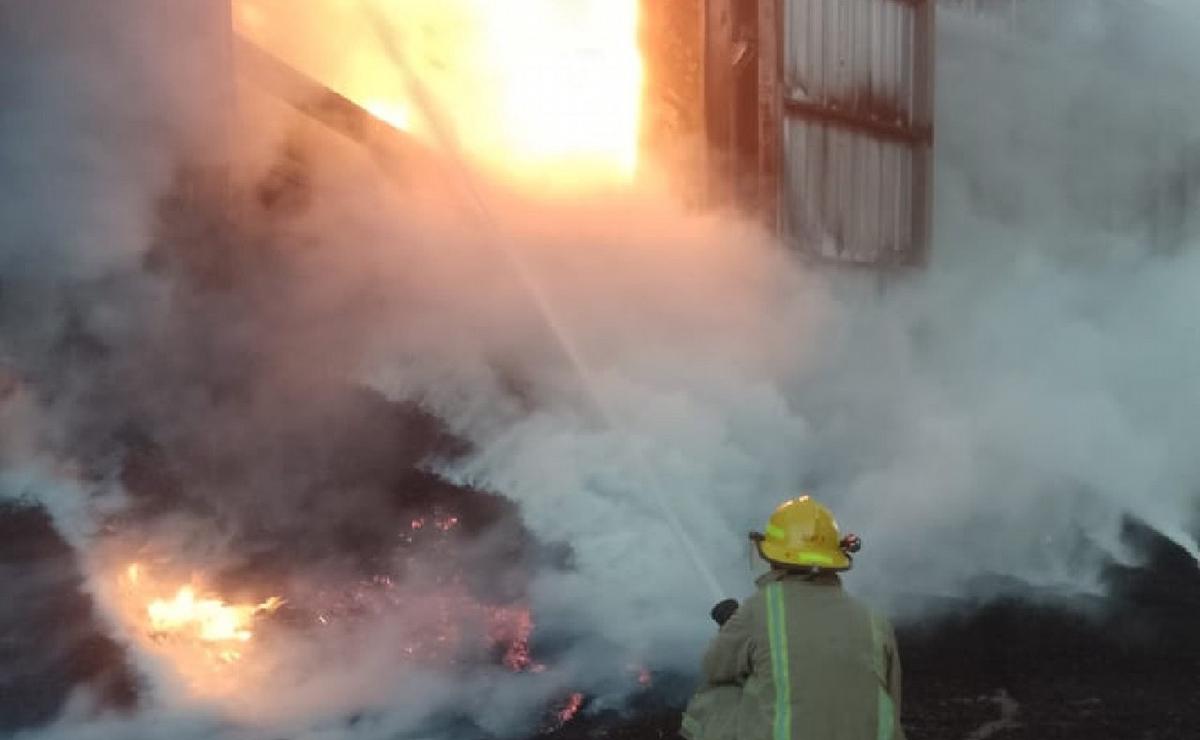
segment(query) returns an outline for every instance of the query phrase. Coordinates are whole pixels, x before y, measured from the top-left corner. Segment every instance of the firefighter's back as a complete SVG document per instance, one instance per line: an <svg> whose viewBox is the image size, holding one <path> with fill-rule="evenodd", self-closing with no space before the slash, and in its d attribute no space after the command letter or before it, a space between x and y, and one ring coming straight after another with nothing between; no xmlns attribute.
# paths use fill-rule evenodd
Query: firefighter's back
<svg viewBox="0 0 1200 740"><path fill-rule="evenodd" d="M898 660L892 631L887 622L844 591L835 575L811 577L783 573L765 582L747 603L755 624L750 657L752 668L745 685L738 719L738 736L744 740L812 740L902 740L896 708L899 690Z"/></svg>

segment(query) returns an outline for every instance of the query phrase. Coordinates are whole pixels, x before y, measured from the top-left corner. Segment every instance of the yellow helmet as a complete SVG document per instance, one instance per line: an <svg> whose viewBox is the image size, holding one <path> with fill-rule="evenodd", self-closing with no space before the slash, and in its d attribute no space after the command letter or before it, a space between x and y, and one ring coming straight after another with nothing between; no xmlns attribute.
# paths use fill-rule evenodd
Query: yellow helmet
<svg viewBox="0 0 1200 740"><path fill-rule="evenodd" d="M752 535L756 541L760 555L773 564L783 567L812 567L834 571L846 570L851 567L851 560L845 551L837 523L829 509L805 495L784 502L774 511L761 535Z"/></svg>

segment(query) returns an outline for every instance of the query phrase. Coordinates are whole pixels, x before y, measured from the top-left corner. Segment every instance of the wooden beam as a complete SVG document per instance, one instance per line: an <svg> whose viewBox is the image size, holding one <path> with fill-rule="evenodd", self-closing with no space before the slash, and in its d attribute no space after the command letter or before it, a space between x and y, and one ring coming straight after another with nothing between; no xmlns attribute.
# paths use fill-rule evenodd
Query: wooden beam
<svg viewBox="0 0 1200 740"><path fill-rule="evenodd" d="M909 264L925 264L927 260L933 237L933 180L934 176L932 131L935 114L934 90L936 47L936 3L926 0L914 8L914 77L915 83L912 118L914 126L927 134L922 136L913 153L912 185L913 189L913 248L908 256Z"/></svg>
<svg viewBox="0 0 1200 740"><path fill-rule="evenodd" d="M727 206L733 197L735 155L733 137L734 131L733 68L733 0L707 0L705 16L705 72L705 117L709 150L709 196L712 206Z"/></svg>
<svg viewBox="0 0 1200 740"><path fill-rule="evenodd" d="M908 126L867 117L859 113L851 113L844 109L786 97L783 101L783 108L786 112L806 119L872 135L878 138L910 145L926 145L932 141L932 128L928 126Z"/></svg>
<svg viewBox="0 0 1200 740"><path fill-rule="evenodd" d="M783 151L782 107L784 0L759 0L757 31L758 63L758 208L765 225L774 233L779 233L781 227L780 194Z"/></svg>
<svg viewBox="0 0 1200 740"><path fill-rule="evenodd" d="M424 174L441 171L439 161L429 149L407 134L382 121L357 104L292 67L243 36L235 35L234 53L239 74L262 90L286 103L305 115L366 148L385 172L393 179L406 182L418 165Z"/></svg>

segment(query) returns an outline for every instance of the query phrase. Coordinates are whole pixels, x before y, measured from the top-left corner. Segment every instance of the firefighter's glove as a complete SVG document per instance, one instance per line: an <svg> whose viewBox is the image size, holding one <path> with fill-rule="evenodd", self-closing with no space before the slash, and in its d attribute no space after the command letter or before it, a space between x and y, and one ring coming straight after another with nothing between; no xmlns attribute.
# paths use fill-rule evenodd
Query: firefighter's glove
<svg viewBox="0 0 1200 740"><path fill-rule="evenodd" d="M713 607L710 613L711 618L720 626L723 626L733 615L737 611L739 604L737 600L733 599L727 599L720 602Z"/></svg>

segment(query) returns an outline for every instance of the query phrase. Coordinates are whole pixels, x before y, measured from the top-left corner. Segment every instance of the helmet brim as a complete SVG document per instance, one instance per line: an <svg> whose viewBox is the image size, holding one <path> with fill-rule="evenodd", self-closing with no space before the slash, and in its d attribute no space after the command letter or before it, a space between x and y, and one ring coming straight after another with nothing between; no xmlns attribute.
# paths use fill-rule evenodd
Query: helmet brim
<svg viewBox="0 0 1200 740"><path fill-rule="evenodd" d="M847 554L839 550L820 551L814 550L801 550L788 547L786 543L777 542L766 539L756 543L761 557L776 566L784 568L816 568L829 571L844 571L852 568L852 561Z"/></svg>

